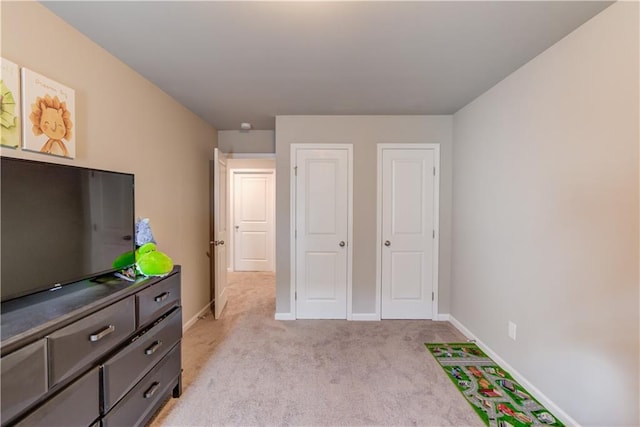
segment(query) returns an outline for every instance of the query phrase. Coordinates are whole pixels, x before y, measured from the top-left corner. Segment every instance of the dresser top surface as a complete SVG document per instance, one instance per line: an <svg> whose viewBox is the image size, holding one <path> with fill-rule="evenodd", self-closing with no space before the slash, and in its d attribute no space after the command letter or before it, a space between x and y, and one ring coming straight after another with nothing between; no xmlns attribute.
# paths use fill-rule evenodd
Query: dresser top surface
<svg viewBox="0 0 640 427"><path fill-rule="evenodd" d="M46 291L2 303L0 307L0 344L3 355L31 341L41 338L53 330L63 326L152 285L163 279L158 277L141 277L131 282L109 275L95 279L80 281L57 289L53 291ZM180 271L180 267L176 266L170 275L176 274Z"/></svg>

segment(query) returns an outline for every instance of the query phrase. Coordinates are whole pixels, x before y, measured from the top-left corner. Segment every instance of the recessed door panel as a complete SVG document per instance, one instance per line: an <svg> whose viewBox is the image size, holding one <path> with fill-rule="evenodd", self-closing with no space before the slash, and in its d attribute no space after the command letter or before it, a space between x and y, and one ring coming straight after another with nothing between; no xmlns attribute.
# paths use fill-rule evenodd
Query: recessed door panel
<svg viewBox="0 0 640 427"><path fill-rule="evenodd" d="M333 159L306 159L306 200L305 213L307 218L306 223L306 235L326 234L331 235L337 233L335 212L338 202L335 198L341 196L336 182L338 170L337 160Z"/></svg>
<svg viewBox="0 0 640 427"><path fill-rule="evenodd" d="M267 204L264 196L268 194L267 180L267 176L252 176L254 175L244 176L240 175L242 190L240 193L241 200L240 221L263 222L267 222Z"/></svg>
<svg viewBox="0 0 640 427"><path fill-rule="evenodd" d="M393 252L391 256L391 301L406 300L421 300L423 296L423 288L422 284L423 274L423 254L420 252Z"/></svg>
<svg viewBox="0 0 640 427"><path fill-rule="evenodd" d="M259 261L265 260L267 257L267 233L259 231L249 231L245 232L242 232L240 238L241 258L246 260Z"/></svg>
<svg viewBox="0 0 640 427"><path fill-rule="evenodd" d="M408 160L394 160L391 162L392 172L392 194L393 198L391 208L392 232L397 235L402 234L419 234L423 233L424 227L423 221L424 213L424 202L422 183L423 185L424 162L417 160Z"/></svg>
<svg viewBox="0 0 640 427"><path fill-rule="evenodd" d="M338 298L337 293L337 286L341 282L337 279L339 262L337 253L315 252L308 252L306 256L306 295L307 301L321 300L330 301L334 301Z"/></svg>

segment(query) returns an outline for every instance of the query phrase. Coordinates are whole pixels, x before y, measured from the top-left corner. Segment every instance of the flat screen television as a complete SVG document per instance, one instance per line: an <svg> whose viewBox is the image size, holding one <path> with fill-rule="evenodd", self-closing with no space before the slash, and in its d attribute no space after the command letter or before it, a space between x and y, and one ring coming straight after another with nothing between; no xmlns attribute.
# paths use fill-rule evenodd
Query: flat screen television
<svg viewBox="0 0 640 427"><path fill-rule="evenodd" d="M135 250L134 224L134 174L121 173L42 162L2 157L0 167L0 280L1 300L5 301L115 271L112 265L115 258L122 253Z"/></svg>

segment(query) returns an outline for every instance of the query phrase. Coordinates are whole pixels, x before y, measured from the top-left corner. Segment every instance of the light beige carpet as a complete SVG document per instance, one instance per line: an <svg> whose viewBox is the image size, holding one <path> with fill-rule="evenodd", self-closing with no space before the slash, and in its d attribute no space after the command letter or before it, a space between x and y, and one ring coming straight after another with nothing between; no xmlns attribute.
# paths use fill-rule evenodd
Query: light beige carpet
<svg viewBox="0 0 640 427"><path fill-rule="evenodd" d="M463 341L464 337L447 322L408 321L355 322L323 320L274 321L274 275L266 273L233 273L229 275L230 291L228 305L220 320L213 320L210 315L200 320L186 332L183 342L183 396L179 399L171 399L153 422L153 426L187 426L226 425L233 426L274 425L335 426L341 425L446 426L484 425L423 346L425 342Z"/></svg>

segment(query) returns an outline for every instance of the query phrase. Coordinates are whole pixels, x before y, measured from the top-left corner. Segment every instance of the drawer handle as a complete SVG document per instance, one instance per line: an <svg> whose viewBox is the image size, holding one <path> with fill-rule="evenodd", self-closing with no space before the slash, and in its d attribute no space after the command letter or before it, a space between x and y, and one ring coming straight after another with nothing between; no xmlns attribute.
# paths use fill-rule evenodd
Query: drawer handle
<svg viewBox="0 0 640 427"><path fill-rule="evenodd" d="M170 292L167 291L155 297L154 300L155 302L159 303L163 301L169 297L170 293Z"/></svg>
<svg viewBox="0 0 640 427"><path fill-rule="evenodd" d="M99 332L92 334L88 337L91 342L96 342L115 331L115 326L113 325L109 325Z"/></svg>
<svg viewBox="0 0 640 427"><path fill-rule="evenodd" d="M158 382L154 382L151 386L144 394L144 398L147 399L153 396L157 390L159 386L160 383Z"/></svg>
<svg viewBox="0 0 640 427"><path fill-rule="evenodd" d="M145 354L148 355L150 355L156 352L157 350L163 343L161 340L157 340L149 347L145 350Z"/></svg>

